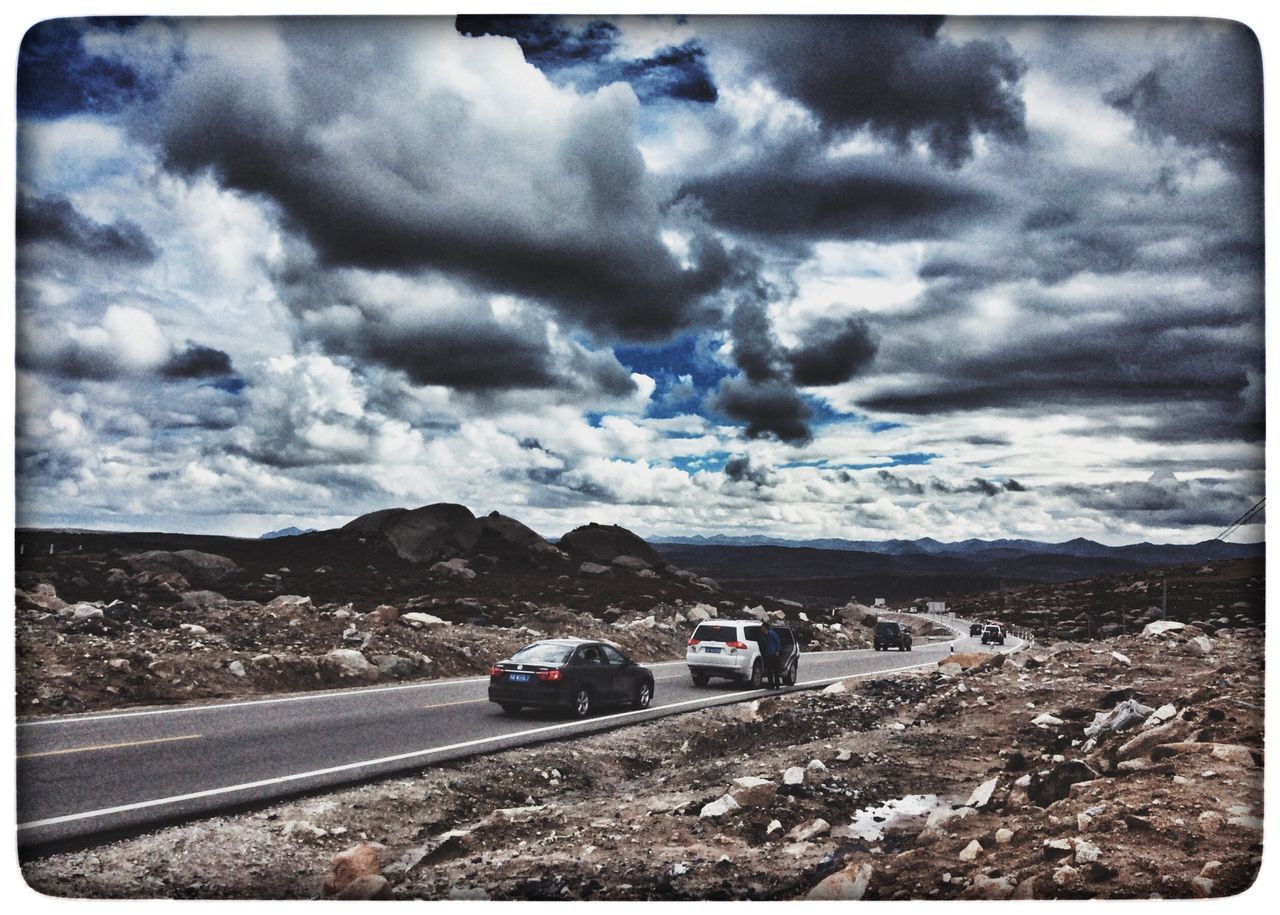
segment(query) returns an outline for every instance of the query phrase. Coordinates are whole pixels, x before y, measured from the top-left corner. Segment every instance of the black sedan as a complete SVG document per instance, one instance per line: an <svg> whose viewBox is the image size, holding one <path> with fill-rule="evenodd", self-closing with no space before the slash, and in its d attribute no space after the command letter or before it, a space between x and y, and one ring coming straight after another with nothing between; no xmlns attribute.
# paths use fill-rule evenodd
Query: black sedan
<svg viewBox="0 0 1280 915"><path fill-rule="evenodd" d="M597 706L627 704L640 709L648 707L654 695L654 678L651 671L628 657L614 645L606 642L575 639L553 639L533 643L522 648L510 657L491 666L488 699L499 705L506 714L515 714L525 706L568 709L575 717L584 718Z"/></svg>

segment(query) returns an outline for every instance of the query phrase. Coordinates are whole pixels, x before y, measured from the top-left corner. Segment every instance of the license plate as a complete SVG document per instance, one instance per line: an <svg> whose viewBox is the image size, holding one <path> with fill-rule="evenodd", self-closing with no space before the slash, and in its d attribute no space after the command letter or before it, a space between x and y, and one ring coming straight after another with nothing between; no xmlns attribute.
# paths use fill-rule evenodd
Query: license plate
<svg viewBox="0 0 1280 915"><path fill-rule="evenodd" d="M703 652L710 654L718 654L722 652L722 649L718 647L705 647Z"/></svg>
<svg viewBox="0 0 1280 915"><path fill-rule="evenodd" d="M531 674L527 673L511 673L508 675L511 682L529 682L531 679Z"/></svg>

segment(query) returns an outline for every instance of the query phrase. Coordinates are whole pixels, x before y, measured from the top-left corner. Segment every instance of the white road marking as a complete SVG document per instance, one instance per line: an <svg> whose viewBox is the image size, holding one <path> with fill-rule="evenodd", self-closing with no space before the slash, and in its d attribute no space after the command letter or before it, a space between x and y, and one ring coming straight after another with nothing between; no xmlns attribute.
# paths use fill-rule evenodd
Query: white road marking
<svg viewBox="0 0 1280 915"><path fill-rule="evenodd" d="M367 767L402 761L524 737L562 730L580 725L579 720L420 750L245 783L60 816L18 824L17 830L27 830L206 798L344 772L349 772ZM712 696L643 709L629 711L588 719L593 723L622 720L651 712L656 709L673 709L710 704L722 700L724 696ZM845 680L891 673L936 664L935 660L927 660L913 665L837 676L802 682L796 686L813 686ZM772 690L763 689L736 694L740 700L756 695L768 695Z"/></svg>

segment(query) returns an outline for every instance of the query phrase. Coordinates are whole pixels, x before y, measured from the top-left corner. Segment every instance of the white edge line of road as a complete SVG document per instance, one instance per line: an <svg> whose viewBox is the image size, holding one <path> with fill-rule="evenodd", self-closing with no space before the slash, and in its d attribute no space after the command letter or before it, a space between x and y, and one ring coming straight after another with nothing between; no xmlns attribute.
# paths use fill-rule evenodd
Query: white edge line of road
<svg viewBox="0 0 1280 915"><path fill-rule="evenodd" d="M581 720L559 724L384 757L246 783L73 814L17 824L17 830L25 830L99 817L291 782L462 749L579 726ZM615 721L661 709L672 709L720 702L724 697L717 696L684 701L651 709L635 710L589 719L593 723ZM807 681L794 685L798 687L816 686L827 683L904 671L938 663L931 660L907 666ZM740 702L756 694L773 694L767 689L740 694Z"/></svg>
<svg viewBox="0 0 1280 915"><path fill-rule="evenodd" d="M330 699L392 691L435 688L482 682L488 682L489 677L478 677L443 679L377 687L362 687L302 693L288 696L186 706L175 706L160 708L34 719L16 722L18 727L52 726L111 720L123 718L221 710L249 706ZM655 662L644 665L651 668L686 663L685 659L664 662ZM867 651L871 649L837 649L830 652L813 652L808 655L833 654L858 651Z"/></svg>

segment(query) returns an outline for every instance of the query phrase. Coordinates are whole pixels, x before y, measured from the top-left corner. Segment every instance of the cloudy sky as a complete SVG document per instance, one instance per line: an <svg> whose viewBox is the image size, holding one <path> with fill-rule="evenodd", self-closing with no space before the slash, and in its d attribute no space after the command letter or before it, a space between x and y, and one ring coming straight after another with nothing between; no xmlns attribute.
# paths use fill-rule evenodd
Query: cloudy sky
<svg viewBox="0 0 1280 915"><path fill-rule="evenodd" d="M1262 124L1260 55L1251 32L1221 21L634 17L49 21L27 34L18 61L16 474L18 524L256 534L281 526L332 527L371 509L449 501L514 515L549 536L594 519L649 535L757 533L785 537L1194 541L1214 536L1263 496Z"/></svg>

